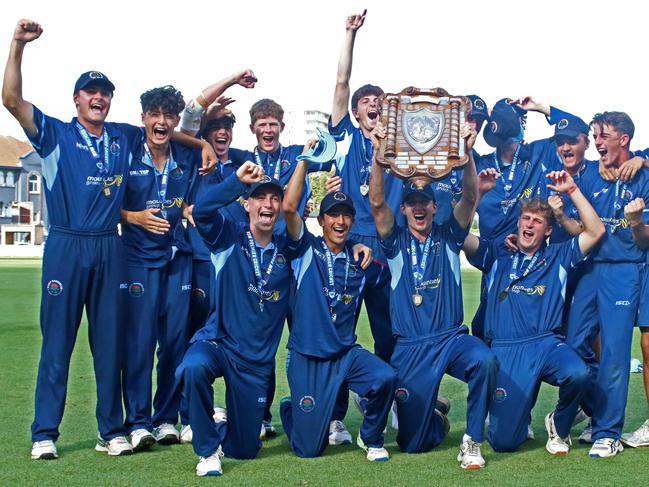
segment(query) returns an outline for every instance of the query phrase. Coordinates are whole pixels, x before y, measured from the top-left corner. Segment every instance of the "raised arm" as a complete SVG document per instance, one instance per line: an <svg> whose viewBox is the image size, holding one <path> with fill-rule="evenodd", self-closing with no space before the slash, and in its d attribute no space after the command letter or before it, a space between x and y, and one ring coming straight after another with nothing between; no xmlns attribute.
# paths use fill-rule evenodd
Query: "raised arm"
<svg viewBox="0 0 649 487"><path fill-rule="evenodd" d="M23 99L22 86L22 74L21 69L23 52L26 44L40 37L43 31L42 27L37 23L30 20L22 19L17 24L14 32L14 36L10 46L9 55L5 69L2 96L3 104L7 109L16 119L24 130L31 136L36 135L37 129L34 121L32 104Z"/></svg>
<svg viewBox="0 0 649 487"><path fill-rule="evenodd" d="M374 156L370 178L369 191L369 197L372 213L380 239L385 239L392 233L395 222L394 216L385 199L384 188L384 170L377 162L380 146L380 139L385 138L386 134L385 128L379 120L370 135L374 149Z"/></svg>
<svg viewBox="0 0 649 487"><path fill-rule="evenodd" d="M514 103L523 109L529 111L533 111L541 113L549 117L551 113L551 109L550 105L538 102L530 96L525 96L514 101Z"/></svg>
<svg viewBox="0 0 649 487"><path fill-rule="evenodd" d="M649 225L644 224L642 218L642 214L645 207L645 203L643 198L636 198L625 206L624 211L625 218L628 220L632 230L633 237L636 243L641 249L646 250L649 246Z"/></svg>
<svg viewBox="0 0 649 487"><path fill-rule="evenodd" d="M583 226L581 222L567 216L564 211L563 200L561 195L554 195L548 196L548 203L552 209L555 218L568 234L572 236L576 236L583 230Z"/></svg>
<svg viewBox="0 0 649 487"><path fill-rule="evenodd" d="M358 30L363 24L367 10L364 10L362 14L349 16L346 20L346 25L345 36L338 64L335 90L331 116L331 122L334 127L343 119L348 112L348 106L350 95L350 90L349 83L351 75L353 60L353 51L356 34Z"/></svg>
<svg viewBox="0 0 649 487"><path fill-rule="evenodd" d="M466 149L470 158L469 162L464 166L463 177L462 196L453 211L454 216L459 225L463 228L468 228L473 219L478 199L478 181L475 164L472 153L473 146L477 137L477 132L470 127L467 122L462 128L462 136L466 142Z"/></svg>
<svg viewBox="0 0 649 487"><path fill-rule="evenodd" d="M302 231L303 220L299 210L299 204L303 193L305 177L308 171L309 162L305 160L299 160L297 164L286 189L282 203L282 207L289 237L294 241L298 240ZM305 153L317 144L317 141L311 140L305 145L303 153Z"/></svg>
<svg viewBox="0 0 649 487"><path fill-rule="evenodd" d="M553 190L568 195L577 209L583 226L583 230L579 235L579 243L580 249L583 254L587 254L596 245L606 232L604 225L591 205L575 183L571 176L565 171L555 171L548 174L547 178L551 180L553 184L547 186Z"/></svg>

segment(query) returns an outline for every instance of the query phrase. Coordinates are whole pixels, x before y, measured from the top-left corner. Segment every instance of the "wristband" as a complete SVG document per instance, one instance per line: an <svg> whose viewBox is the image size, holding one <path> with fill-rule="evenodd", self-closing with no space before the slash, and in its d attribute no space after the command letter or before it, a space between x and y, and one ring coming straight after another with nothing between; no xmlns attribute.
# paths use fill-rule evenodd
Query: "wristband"
<svg viewBox="0 0 649 487"><path fill-rule="evenodd" d="M196 97L195 101L205 109L209 108L209 104L205 98L202 92Z"/></svg>
<svg viewBox="0 0 649 487"><path fill-rule="evenodd" d="M571 195L577 188L577 185L575 184L573 184L566 192L567 195Z"/></svg>

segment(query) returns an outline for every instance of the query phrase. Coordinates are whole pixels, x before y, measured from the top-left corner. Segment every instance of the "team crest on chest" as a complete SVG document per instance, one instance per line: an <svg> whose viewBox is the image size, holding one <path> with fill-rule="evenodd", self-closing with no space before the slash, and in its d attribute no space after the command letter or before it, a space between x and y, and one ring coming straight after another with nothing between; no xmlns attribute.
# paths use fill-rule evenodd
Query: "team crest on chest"
<svg viewBox="0 0 649 487"><path fill-rule="evenodd" d="M172 179L177 180L181 179L182 178L184 174L183 170L179 167L176 167L169 173Z"/></svg>
<svg viewBox="0 0 649 487"><path fill-rule="evenodd" d="M284 255L280 253L278 253L276 259L276 264L278 268L283 269L286 264L286 259Z"/></svg>
<svg viewBox="0 0 649 487"><path fill-rule="evenodd" d="M114 155L115 155L119 154L120 148L120 146L118 142L117 141L113 141L110 145L110 153Z"/></svg>

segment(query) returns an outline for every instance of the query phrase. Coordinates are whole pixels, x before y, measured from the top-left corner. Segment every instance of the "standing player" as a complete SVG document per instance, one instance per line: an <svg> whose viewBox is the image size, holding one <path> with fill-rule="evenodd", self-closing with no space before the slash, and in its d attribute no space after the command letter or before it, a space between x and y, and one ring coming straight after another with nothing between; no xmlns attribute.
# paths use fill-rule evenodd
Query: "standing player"
<svg viewBox="0 0 649 487"><path fill-rule="evenodd" d="M594 443L590 451L590 457L612 457L623 450L620 440L623 426L629 379L628 369L630 358L633 326L638 308L642 265L646 255L634 241L629 222L624 216L624 208L632 199L649 197L649 174L642 168L631 181L605 181L597 172L586 172L581 178L580 188L589 200L605 225L607 232L587 263L576 289L569 316L567 341L580 355L591 370L591 380L582 400L583 410L592 417L592 439ZM591 123L596 147L600 155L600 161L607 168L617 169L632 156L629 147L635 128L629 116L622 112L606 112L595 115ZM601 344L600 361L596 360L591 346L599 333Z"/></svg>
<svg viewBox="0 0 649 487"><path fill-rule="evenodd" d="M589 370L574 350L566 345L561 335L563 306L565 302L566 283L568 272L592 250L606 232L597 215L568 173L562 171L550 173L548 177L554 184L549 187L554 191L567 194L578 210L584 229L580 235L562 243L546 246L545 241L552 232L552 211L545 199L537 198L523 203L518 221L517 252L505 254L499 252L500 243L468 234L463 248L471 262L487 274L487 303L485 327L485 339L498 359L500 367L492 397L488 441L495 451L514 451L527 439L529 418L541 381L559 386L559 400L555 410L546 416L545 423L548 434L546 449L552 454L568 454L571 443L569 433L578 409L580 399L588 380ZM495 185L495 172L484 171L480 176L482 183L491 187Z"/></svg>
<svg viewBox="0 0 649 487"><path fill-rule="evenodd" d="M126 333L126 353L123 380L126 424L134 451L144 450L157 441L163 445L179 442L179 434L175 427L178 417L180 393L174 386L175 371L183 356L190 337L188 327L189 304L191 288L191 254L178 249L178 236L182 239L182 218L193 178L200 166L200 153L171 142L171 135L178 124L185 104L180 92L170 85L146 91L141 97L142 117L146 138L143 149L134 159L131 165L122 215L123 221L123 238L128 269L128 313ZM153 403L155 414L151 417L152 366L157 343L158 343L157 386Z"/></svg>
<svg viewBox="0 0 649 487"><path fill-rule="evenodd" d="M214 281L211 291L215 301L211 314L205 326L196 333L177 373L188 408L195 452L200 458L196 470L198 476L222 474L220 454L243 459L255 458L260 447L259 430L267 400L267 389L286 314L290 281L290 254L286 239L272 233L280 212L282 188L279 182L264 175L263 168L247 161L220 184L210 186L196 203L193 210L195 224L211 253ZM215 423L212 417L214 379L222 376L226 383L227 422ZM219 210L244 194L248 196L243 205L250 218L248 225L227 220Z"/></svg>
<svg viewBox="0 0 649 487"><path fill-rule="evenodd" d="M340 388L344 384L365 398L367 405L357 441L359 446L367 451L367 459L371 461L388 461L389 455L383 444L383 432L392 401L395 376L391 367L356 343L355 322L361 294L366 281L363 269L355 259L354 251L347 237L354 220L355 209L351 199L343 192L328 193L321 203L318 221L323 228L323 237L315 237L308 231L298 210L298 205L309 163L303 160L299 162L289 184L283 204L288 233L291 240L298 242L292 264L295 286L292 300L292 326L288 344L287 374L292 396L281 401L280 411L283 425L294 453L301 457L318 457L327 446L332 414ZM364 268L371 262L367 254Z"/></svg>
<svg viewBox="0 0 649 487"><path fill-rule="evenodd" d="M90 344L94 363L97 391L98 450L117 455L133 452L123 424L120 372L123 340L122 329L122 292L119 285L124 281L122 247L116 231L132 154L141 138L139 129L124 124L106 123L115 87L104 74L94 71L83 73L75 84L73 98L78 115L68 124L46 115L22 97L21 61L25 45L41 36L42 28L37 22L21 19L16 27L5 72L2 96L4 105L18 121L42 160L46 199L51 226L43 258L41 312L42 347L36 386L31 458L36 459L58 458L56 442L64 409L70 360L84 306L87 312Z"/></svg>
<svg viewBox="0 0 649 487"><path fill-rule="evenodd" d="M489 398L497 371L497 360L481 340L468 334L468 328L462 324L463 314L459 253L471 223L477 198L477 178L473 158L466 165L463 172L463 194L453 211L453 217L440 226L432 222L436 207L432 188L417 189L413 184L405 183L401 211L406 217L407 227L399 227L384 197L383 186L383 170L374 158L370 187L370 200L378 234L390 267L391 277L390 307L393 333L397 341L391 363L397 372L397 388L395 393L399 420L397 442L402 450L410 453L427 451L440 444L449 429L448 418L435 409L437 393L444 372L468 383L467 430L463 437L458 458L462 469L479 469L485 465L480 449ZM462 130L463 137L467 139L467 150L471 150L477 133L466 126ZM385 128L379 123L373 132L375 149L379 146L379 138L385 137Z"/></svg>

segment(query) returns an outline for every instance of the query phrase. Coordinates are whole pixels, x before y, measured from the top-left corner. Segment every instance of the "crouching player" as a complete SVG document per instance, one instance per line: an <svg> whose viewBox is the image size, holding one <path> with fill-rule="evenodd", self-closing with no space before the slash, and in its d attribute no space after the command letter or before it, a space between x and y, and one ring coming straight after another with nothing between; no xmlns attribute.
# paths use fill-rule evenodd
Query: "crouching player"
<svg viewBox="0 0 649 487"><path fill-rule="evenodd" d="M306 228L299 208L308 162L300 161L290 181L283 206L288 233L291 240L295 242L296 257L292 264L295 281L294 298L292 302L292 327L288 344L287 375L292 397L283 399L280 408L281 419L292 450L299 457L315 457L320 455L328 444L330 421L339 390L344 385L367 399L367 406L357 441L358 445L367 451L367 459L371 461L386 461L390 458L383 444L383 433L392 401L395 376L393 369L386 363L356 343L355 318L365 283L364 268L371 263L371 250L364 247L364 263L358 264L355 252L347 238L354 220L355 210L351 197L340 191L327 194L321 203L318 220L323 229L323 237L314 237Z"/></svg>
<svg viewBox="0 0 649 487"><path fill-rule="evenodd" d="M589 376L588 368L575 351L565 343L560 335L568 272L592 250L606 232L595 211L566 171L548 173L551 182L550 189L568 195L578 211L584 229L578 236L564 242L546 246L545 242L552 232L553 212L545 199L535 198L523 204L518 221L517 252L498 256L497 248L501 243L468 235L463 248L471 262L487 274L487 303L485 337L499 361L500 368L490 407L489 443L495 451L514 451L527 439L527 427L531 410L535 402L540 380L559 387L559 399L555 409L546 416L545 424L548 435L546 449L552 454L568 454L571 443L569 433ZM497 172L481 172L481 190L493 187Z"/></svg>
<svg viewBox="0 0 649 487"><path fill-rule="evenodd" d="M436 206L430 185L422 189L405 182L401 210L407 221L407 229L398 226L384 196L384 172L374 158L370 183L370 201L381 245L387 257L391 275L390 309L393 333L397 339L391 362L397 373L396 398L399 421L397 443L402 450L411 453L428 451L439 444L449 430L448 418L435 408L439 386L445 372L468 383L467 430L463 437L458 458L463 469L481 469L485 463L480 450L489 397L497 373L497 363L492 353L481 340L468 334L468 328L464 326L459 253L472 220L477 196L477 179L474 161L469 161L463 171L463 193L450 218L441 225L433 223ZM471 152L477 133L465 125L461 131L467 142L467 152ZM376 155L380 138L385 137L385 128L378 123L372 134Z"/></svg>
<svg viewBox="0 0 649 487"><path fill-rule="evenodd" d="M290 255L286 239L272 234L280 212L282 189L278 181L265 175L262 168L248 161L221 183L209 186L196 203L193 210L194 222L210 251L215 279L211 290L214 301L212 312L205 326L196 333L176 374L188 407L194 450L200 458L196 470L199 476L221 474L221 451L227 456L242 459L254 458L260 448L259 429L266 404L266 393L286 314L290 281ZM227 420L216 423L213 419L213 380L223 376L227 387L226 392ZM248 196L243 206L249 215L249 223L235 223L225 218L221 209L247 192Z"/></svg>

